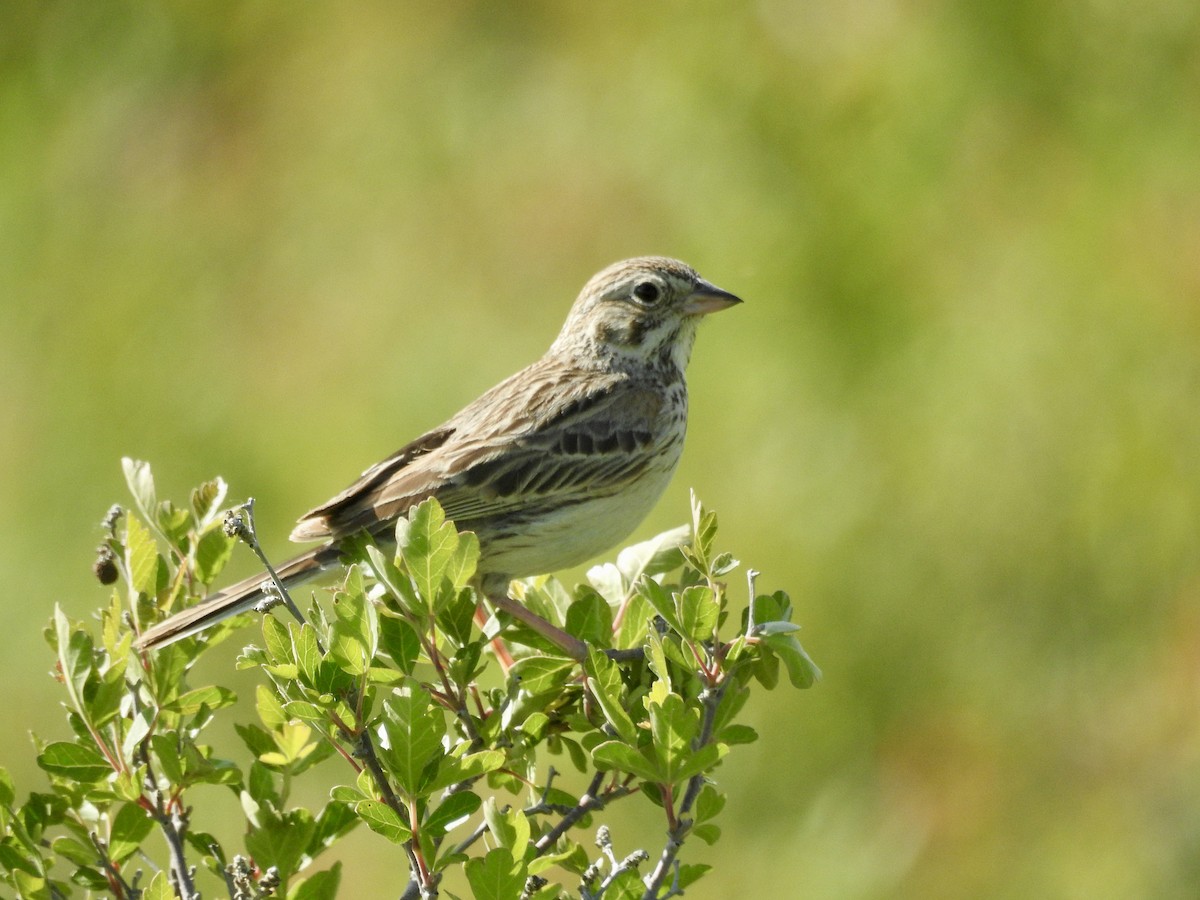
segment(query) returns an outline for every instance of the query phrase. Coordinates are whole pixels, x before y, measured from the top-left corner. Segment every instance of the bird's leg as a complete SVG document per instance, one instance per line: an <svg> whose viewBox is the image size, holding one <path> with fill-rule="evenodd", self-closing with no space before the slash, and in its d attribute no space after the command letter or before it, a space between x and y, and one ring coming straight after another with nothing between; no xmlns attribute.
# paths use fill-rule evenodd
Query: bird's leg
<svg viewBox="0 0 1200 900"><path fill-rule="evenodd" d="M544 637L570 657L581 662L587 658L588 646L581 640L572 636L529 610L508 595L507 588L508 582L489 577L482 580L482 593L495 608L504 612Z"/></svg>

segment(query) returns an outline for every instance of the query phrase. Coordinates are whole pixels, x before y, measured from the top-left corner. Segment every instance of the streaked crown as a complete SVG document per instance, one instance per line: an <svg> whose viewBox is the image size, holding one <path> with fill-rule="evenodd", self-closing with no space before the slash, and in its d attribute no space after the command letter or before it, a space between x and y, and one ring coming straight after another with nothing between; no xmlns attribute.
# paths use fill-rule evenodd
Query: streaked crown
<svg viewBox="0 0 1200 900"><path fill-rule="evenodd" d="M550 352L571 358L576 364L588 367L671 367L681 371L686 367L694 341L696 325L701 316L741 302L739 298L704 280L688 264L667 257L639 257L616 263L596 274L583 288Z"/></svg>

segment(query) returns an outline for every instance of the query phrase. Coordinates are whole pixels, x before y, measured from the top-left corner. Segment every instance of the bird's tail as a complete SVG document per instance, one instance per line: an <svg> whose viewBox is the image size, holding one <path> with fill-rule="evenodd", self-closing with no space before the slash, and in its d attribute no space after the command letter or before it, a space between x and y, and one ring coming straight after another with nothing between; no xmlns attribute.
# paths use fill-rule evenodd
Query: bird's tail
<svg viewBox="0 0 1200 900"><path fill-rule="evenodd" d="M263 587L270 579L263 573L250 577L210 595L196 605L184 609L141 633L135 642L137 649L148 650L164 646L195 634L225 619L253 608L267 597ZM285 588L290 590L317 576L322 571L338 563L340 553L333 544L324 544L288 560L277 567L277 573Z"/></svg>

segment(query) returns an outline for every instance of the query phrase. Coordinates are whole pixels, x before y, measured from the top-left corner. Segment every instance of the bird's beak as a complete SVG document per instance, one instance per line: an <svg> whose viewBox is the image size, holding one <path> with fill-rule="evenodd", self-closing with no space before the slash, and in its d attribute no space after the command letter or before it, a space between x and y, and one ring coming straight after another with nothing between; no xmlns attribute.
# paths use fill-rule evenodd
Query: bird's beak
<svg viewBox="0 0 1200 900"><path fill-rule="evenodd" d="M683 312L687 315L704 315L724 309L742 302L740 298L701 279L696 288L687 298L683 306Z"/></svg>

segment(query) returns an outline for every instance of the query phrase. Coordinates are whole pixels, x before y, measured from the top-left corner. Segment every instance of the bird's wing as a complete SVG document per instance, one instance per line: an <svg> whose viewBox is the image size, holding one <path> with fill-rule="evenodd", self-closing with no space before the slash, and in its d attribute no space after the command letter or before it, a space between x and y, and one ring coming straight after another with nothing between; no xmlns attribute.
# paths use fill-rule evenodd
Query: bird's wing
<svg viewBox="0 0 1200 900"><path fill-rule="evenodd" d="M454 435L454 428L447 424L428 432L400 449L385 459L364 471L356 481L334 497L302 515L290 536L293 541L321 540L334 536L337 518L364 497L368 496L390 477L406 468L420 458L444 445Z"/></svg>
<svg viewBox="0 0 1200 900"><path fill-rule="evenodd" d="M298 540L337 538L363 530L376 531L431 495L437 498L450 518L465 529L475 520L577 494L604 493L636 475L645 463L645 447L653 440L662 402L659 394L618 374L596 375L544 358L486 393L446 423L370 469L355 484L303 517L291 536Z"/></svg>

